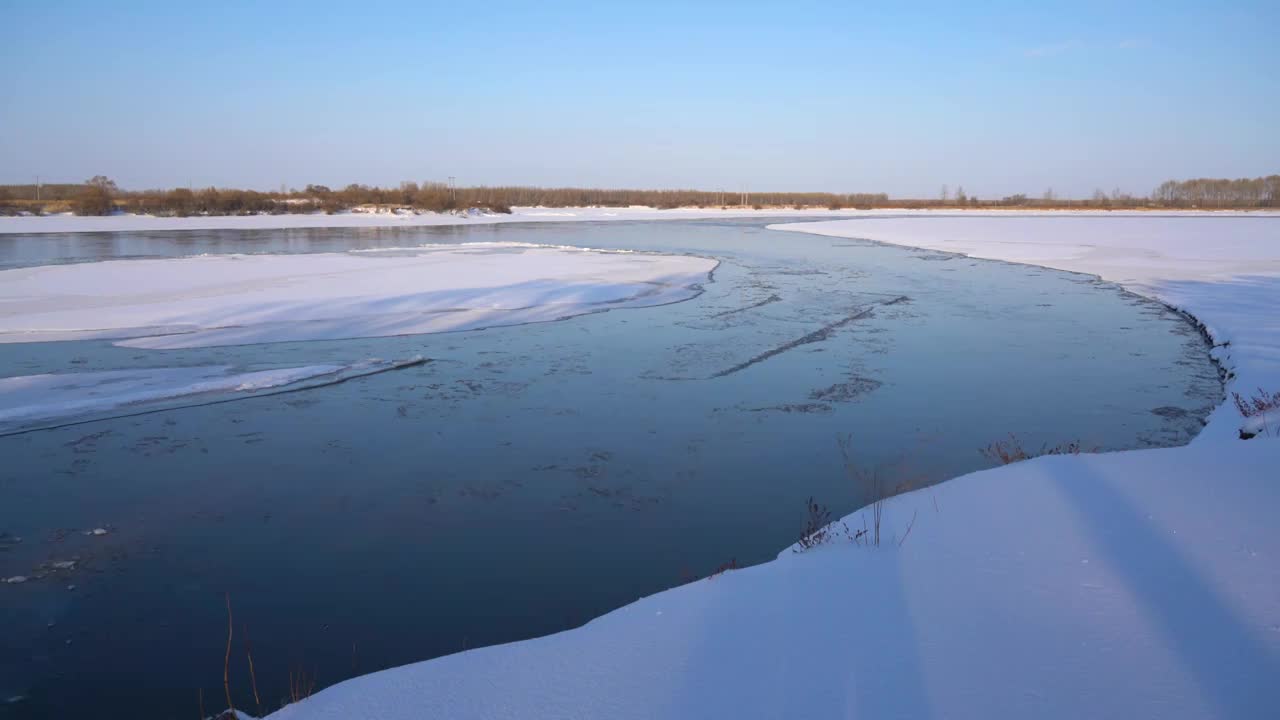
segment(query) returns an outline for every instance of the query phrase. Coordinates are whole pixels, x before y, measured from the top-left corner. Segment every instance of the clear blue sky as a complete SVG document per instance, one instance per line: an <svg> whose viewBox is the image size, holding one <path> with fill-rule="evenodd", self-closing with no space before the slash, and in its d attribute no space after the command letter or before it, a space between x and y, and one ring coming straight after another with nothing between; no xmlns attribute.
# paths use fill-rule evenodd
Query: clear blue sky
<svg viewBox="0 0 1280 720"><path fill-rule="evenodd" d="M357 182L383 184L457 176L460 183L858 191L934 197L944 183L986 197L1047 189L1078 196L1114 187L1145 194L1163 179L1280 173L1280 2L1220 3L1009 2L821 3L406 2L116 3L96 2L10 2L0 14L0 57L6 69L0 104L0 182L75 181L106 173L125 187L234 185L264 188Z"/></svg>

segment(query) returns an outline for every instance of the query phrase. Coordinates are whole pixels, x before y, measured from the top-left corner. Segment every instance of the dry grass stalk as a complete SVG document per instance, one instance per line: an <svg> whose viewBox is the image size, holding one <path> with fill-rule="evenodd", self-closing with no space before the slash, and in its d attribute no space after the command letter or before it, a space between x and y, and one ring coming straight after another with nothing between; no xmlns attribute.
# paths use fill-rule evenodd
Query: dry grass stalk
<svg viewBox="0 0 1280 720"><path fill-rule="evenodd" d="M1241 437L1246 439L1259 434L1266 436L1272 435L1272 430L1268 421L1269 414L1280 409L1280 392L1269 393L1258 387L1256 394L1246 399L1238 393L1233 392L1233 397L1236 408L1244 418L1249 419L1260 416L1261 420L1260 431L1254 430L1241 430Z"/></svg>
<svg viewBox="0 0 1280 720"><path fill-rule="evenodd" d="M232 648L233 630L233 622L229 591L225 595L226 604L228 615L228 629L227 644L224 659L224 690L228 707L228 711L235 715L235 709L231 697L229 686L229 662Z"/></svg>
<svg viewBox="0 0 1280 720"><path fill-rule="evenodd" d="M732 558L727 562L722 564L713 571L708 577L708 579L712 579L727 572L727 571L739 569L736 558Z"/></svg>
<svg viewBox="0 0 1280 720"><path fill-rule="evenodd" d="M858 466L852 459L852 435L844 435L837 438L847 477L860 487L869 488L874 499L870 506L872 520L870 527L867 526L866 515L863 515L863 530L859 532L860 537L865 535L867 543L872 546L879 547L881 543L885 503L892 496L910 491L923 479L919 477L907 477L891 487L886 483L880 467L869 471Z"/></svg>
<svg viewBox="0 0 1280 720"><path fill-rule="evenodd" d="M252 656L250 639L248 634L247 625L242 626L245 637L245 646L251 682L251 686L256 706L257 713L259 717L263 716L261 701L256 684L256 675Z"/></svg>
<svg viewBox="0 0 1280 720"><path fill-rule="evenodd" d="M289 672L290 697L291 703L296 703L309 697L313 692L316 684L314 677L308 677L304 668L300 664L295 672L292 668Z"/></svg>
<svg viewBox="0 0 1280 720"><path fill-rule="evenodd" d="M907 528L902 537L898 542L898 547L901 547L904 542L909 535L914 526L915 520L916 522L917 512L913 511L913 515L911 520Z"/></svg>
<svg viewBox="0 0 1280 720"><path fill-rule="evenodd" d="M1280 409L1280 392L1270 393L1258 387L1256 394L1247 399L1242 397L1239 393L1233 392L1233 398L1237 409L1243 417L1249 418L1266 413L1270 411Z"/></svg>
<svg viewBox="0 0 1280 720"><path fill-rule="evenodd" d="M1079 441L1074 441L1053 446L1044 445L1037 451L1030 451L1024 448L1017 436L1010 434L1007 440L996 441L979 450L982 455L992 461L1004 465L1027 460L1044 455L1078 455L1081 451L1081 445Z"/></svg>

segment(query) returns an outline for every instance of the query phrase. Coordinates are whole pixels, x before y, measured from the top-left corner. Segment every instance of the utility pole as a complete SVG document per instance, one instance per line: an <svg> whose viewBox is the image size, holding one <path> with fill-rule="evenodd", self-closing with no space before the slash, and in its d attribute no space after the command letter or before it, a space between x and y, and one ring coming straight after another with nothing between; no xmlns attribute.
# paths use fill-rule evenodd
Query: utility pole
<svg viewBox="0 0 1280 720"><path fill-rule="evenodd" d="M41 194L41 184L40 177L38 174L36 177L36 201L39 202Z"/></svg>
<svg viewBox="0 0 1280 720"><path fill-rule="evenodd" d="M456 197L455 176L448 176L448 179L451 196L451 200L456 201Z"/></svg>

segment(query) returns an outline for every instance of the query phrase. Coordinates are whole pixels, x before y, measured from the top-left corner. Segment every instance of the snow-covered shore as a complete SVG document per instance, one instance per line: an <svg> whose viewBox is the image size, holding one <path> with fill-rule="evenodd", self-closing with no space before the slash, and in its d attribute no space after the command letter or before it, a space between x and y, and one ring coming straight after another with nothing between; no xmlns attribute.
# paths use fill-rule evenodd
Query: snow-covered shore
<svg viewBox="0 0 1280 720"><path fill-rule="evenodd" d="M369 228L499 224L514 222L558 222L679 219L752 216L816 218L831 215L825 210L782 210L758 211L738 208L727 210L687 208L663 210L638 206L625 208L582 207L572 208L515 207L510 214L480 212L446 213L398 211L285 214L224 215L177 217L125 214L95 217L66 214L47 216L18 216L0 217L0 234L205 230L223 229L238 230L322 228Z"/></svg>
<svg viewBox="0 0 1280 720"><path fill-rule="evenodd" d="M636 206L626 208L580 207L569 208L515 207L510 214L481 213L445 213L398 211L295 214L272 214L174 217L128 214L82 217L69 214L46 216L0 216L0 234L209 230L249 230L274 229L412 227L495 224L518 222L584 222L769 217L788 217L802 220L835 217L967 216L1087 215L1109 217L1167 215L1228 217L1241 215L1255 217L1280 215L1269 211L1246 212L1218 211L1210 213L1193 211L1051 211L1023 209L962 211L897 209L845 210L774 208L758 210L747 208L680 208L661 210L649 207Z"/></svg>
<svg viewBox="0 0 1280 720"><path fill-rule="evenodd" d="M1280 444L1275 438L1235 439L1241 420L1229 406L1216 411L1203 435L1186 447L1096 455L1046 457L973 474L889 500L884 507L884 541L878 548L835 543L655 594L573 630L547 637L472 651L354 678L276 713L283 720L371 718L746 718L811 717L990 718L1021 717L1260 718L1280 706L1280 530L1273 518L1280 501ZM917 216L906 214L780 228L925 247L1098 274L1185 310L1201 321L1221 344L1220 359L1239 376L1228 388L1248 394L1256 386L1280 391L1280 218L1193 216L1162 222L1116 214L1084 217ZM870 510L846 517L848 525L861 528Z"/></svg>

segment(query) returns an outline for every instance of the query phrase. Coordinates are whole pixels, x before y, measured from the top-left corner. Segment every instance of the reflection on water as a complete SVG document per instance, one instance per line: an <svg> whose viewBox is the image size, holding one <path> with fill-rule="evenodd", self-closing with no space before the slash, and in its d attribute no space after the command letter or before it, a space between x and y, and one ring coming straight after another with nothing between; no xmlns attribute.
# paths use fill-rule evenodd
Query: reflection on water
<svg viewBox="0 0 1280 720"><path fill-rule="evenodd" d="M227 231L0 238L0 265L9 266L121 256L161 256L221 252L302 252L493 240L698 253L723 261L702 297L662 308L616 311L551 323L436 335L150 352L90 342L0 346L0 376L159 365L340 364L362 358L427 356L429 363L325 388L0 438L0 576L45 576L0 587L0 696L27 696L0 713L45 718L129 706L141 717L170 717L193 705L198 687L219 698L226 625L224 593L231 593L237 627L251 636L258 683L270 708L287 692L289 671L302 665L323 686L359 673L474 647L558 631L737 559L739 565L767 560L796 539L809 495L841 514L868 502L870 490L849 479L836 442L847 434L855 464L916 488L986 465L977 449L1016 431L1028 447L1078 440L1086 447L1117 449L1186 442L1222 392L1200 336L1174 312L1083 276L845 240L767 231L759 221L532 225L374 230ZM245 668L232 664L238 704L252 708Z"/></svg>

